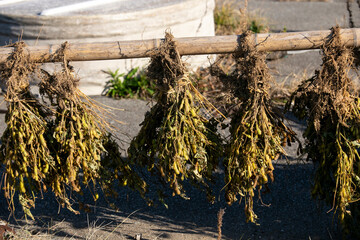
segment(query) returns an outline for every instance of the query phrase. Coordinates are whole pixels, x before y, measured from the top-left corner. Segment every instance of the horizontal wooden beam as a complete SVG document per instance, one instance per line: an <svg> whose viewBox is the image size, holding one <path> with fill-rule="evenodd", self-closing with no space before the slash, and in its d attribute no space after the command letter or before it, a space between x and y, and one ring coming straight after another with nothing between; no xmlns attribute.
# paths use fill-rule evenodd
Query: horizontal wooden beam
<svg viewBox="0 0 360 240"><path fill-rule="evenodd" d="M67 53L67 59L74 61L81 61L102 60L119 59L140 58L149 57L152 51L161 45L162 39L153 39L149 40L121 41L110 42L88 43L73 43L69 42L69 50ZM277 33L253 34L252 39L256 43L258 51L268 51L318 49L331 35L331 30L313 31L299 32ZM241 35L231 35L227 36L199 37L175 38L181 55L191 55L214 54L233 53L236 49ZM60 45L48 45L44 46L27 46L26 49L30 54L31 59L38 62L42 61L49 62L54 60L50 58L60 47ZM353 28L351 29L342 29L340 33L343 44L348 47L360 47L360 28ZM14 47L0 47L0 63L5 62L14 50Z"/></svg>

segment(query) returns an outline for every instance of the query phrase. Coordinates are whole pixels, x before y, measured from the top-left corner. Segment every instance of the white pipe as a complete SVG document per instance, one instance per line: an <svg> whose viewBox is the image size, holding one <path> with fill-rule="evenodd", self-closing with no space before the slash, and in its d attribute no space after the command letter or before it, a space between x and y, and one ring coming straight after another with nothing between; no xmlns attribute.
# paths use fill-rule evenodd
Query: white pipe
<svg viewBox="0 0 360 240"><path fill-rule="evenodd" d="M91 0L93 1L89 1L73 4L60 7L47 9L42 11L39 15L48 16L64 13L69 12L85 9L85 8L89 8L111 3L121 1L125 1L123 0Z"/></svg>
<svg viewBox="0 0 360 240"><path fill-rule="evenodd" d="M12 4L20 2L26 1L28 0L1 0L0 2L0 6Z"/></svg>
<svg viewBox="0 0 360 240"><path fill-rule="evenodd" d="M287 54L292 54L290 55L295 54L300 54L308 52L316 52L314 51L318 52L321 50L317 49L310 49L308 50L303 50L291 51L287 51Z"/></svg>

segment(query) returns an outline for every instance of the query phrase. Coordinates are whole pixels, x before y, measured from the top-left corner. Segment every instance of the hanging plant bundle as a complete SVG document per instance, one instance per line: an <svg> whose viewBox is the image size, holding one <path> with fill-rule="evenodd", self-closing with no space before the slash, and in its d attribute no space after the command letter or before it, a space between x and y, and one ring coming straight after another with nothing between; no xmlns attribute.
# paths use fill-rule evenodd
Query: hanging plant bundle
<svg viewBox="0 0 360 240"><path fill-rule="evenodd" d="M350 93L351 81L349 77L349 71L353 62L353 58L350 50L344 47L341 40L339 27L332 28L332 37L326 41L322 49L323 53L322 59L323 63L321 69L315 72L313 77L303 82L292 96L287 106L298 118L303 119L307 117L307 128L304 134L306 141L306 148L307 158L315 163L317 167L312 190L313 197L319 199L324 200L329 204L333 205L333 209L339 210L339 218L340 222L344 228L345 232L349 230L353 217L357 216L360 221L360 209L358 204L356 208L355 202L360 200L360 160L359 156L360 138L360 99ZM357 231L360 235L358 228L357 224ZM294 102L293 106L289 105Z"/></svg>
<svg viewBox="0 0 360 240"><path fill-rule="evenodd" d="M5 122L7 126L1 138L2 144L0 148L0 161L5 169L3 185L4 192L9 204L10 209L13 213L15 209L14 197L16 192L19 194L19 200L26 216L33 218L30 208L35 206L35 196L40 192L47 189L45 181L54 165L45 137L47 130L46 113L44 108L30 92L29 81L29 75L36 69L36 65L30 61L29 56L24 50L25 45L23 42L19 42L14 45L15 50L6 63L1 66L1 77L7 81L7 91L5 97L7 104L8 110L5 117Z"/></svg>
<svg viewBox="0 0 360 240"><path fill-rule="evenodd" d="M354 58L353 62L354 60L353 65L357 68L359 68L360 64L360 48L358 47L356 48L354 48L353 51Z"/></svg>
<svg viewBox="0 0 360 240"><path fill-rule="evenodd" d="M155 95L156 103L146 115L139 133L133 140L128 151L129 157L143 167L147 167L149 171L159 176L162 182L170 184L173 194L185 196L182 184L183 180L188 179L196 185L200 184L207 185L206 180L211 180L214 169L218 166L218 157L222 154L221 147L221 143L216 133L215 125L211 126L210 121L206 120L199 112L201 106L207 108L208 103L195 88L191 82L190 76L182 62L172 35L167 32L165 39L161 46L153 55L148 70L149 77L156 80L158 88ZM207 186L208 193L210 190Z"/></svg>
<svg viewBox="0 0 360 240"><path fill-rule="evenodd" d="M55 56L63 59L62 70L51 75L44 71L41 77L42 81L40 85L40 93L48 98L55 109L55 113L54 120L51 124L51 135L49 139L52 143L52 153L56 163L56 167L51 170L51 176L48 180L56 196L72 211L78 213L71 206L66 190L70 189L76 192L80 192L82 184L89 186L92 182L94 200L97 200L98 194L95 189L96 182L99 181L106 193L114 193L112 185L114 180L118 179L122 185L126 185L130 178L131 186L135 185L143 190L140 186L144 186L143 182L136 174L132 172L130 167L120 156L117 143L105 129L109 126L103 117L104 111L91 100L88 98L77 88L79 79L75 78L71 67L66 59L66 52L68 45L64 43L61 51ZM114 151L118 154L114 157Z"/></svg>
<svg viewBox="0 0 360 240"><path fill-rule="evenodd" d="M118 144L112 135L109 132L107 135L103 135L102 143L105 150L102 154L101 159L101 165L99 173L100 178L99 179L102 189L107 197L117 197L118 194L115 190L115 183L117 183L121 186L127 186L136 191L144 198L147 190L147 186L145 182L134 170L130 161L127 161L121 157L120 149Z"/></svg>
<svg viewBox="0 0 360 240"><path fill-rule="evenodd" d="M238 195L245 200L245 209L246 221L255 222L257 217L253 210L253 202L254 192L257 188L260 191L264 185L267 186L269 179L273 180L273 166L272 161L284 152L282 145L294 141L294 132L287 128L281 120L278 114L274 113L268 93L270 82L272 78L265 62L265 55L260 54L255 48L251 40L251 36L248 31L241 40L238 50L234 55L236 62L236 68L231 74L225 74L218 65L211 66L213 74L219 76L221 80L235 98L240 102L236 112L232 113L230 127L230 139L226 151L226 157L224 161L225 169L225 180L226 184L225 191L227 203L230 205L236 201Z"/></svg>

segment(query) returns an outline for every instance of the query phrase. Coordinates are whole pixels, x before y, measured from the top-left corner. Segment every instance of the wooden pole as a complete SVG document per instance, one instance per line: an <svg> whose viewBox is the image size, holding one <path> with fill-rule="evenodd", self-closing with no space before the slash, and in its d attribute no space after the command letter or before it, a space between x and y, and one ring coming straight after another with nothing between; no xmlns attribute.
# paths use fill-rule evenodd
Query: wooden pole
<svg viewBox="0 0 360 240"><path fill-rule="evenodd" d="M107 60L114 59L142 58L149 57L152 51L161 45L162 39L153 39L151 40L124 41L91 43L69 43L69 50L67 53L67 59L73 61ZM257 50L262 51L296 50L317 49L323 44L325 40L331 37L331 30L325 31L315 31L299 32L281 33L255 34L252 36L253 40L257 45ZM179 51L181 55L191 55L214 54L231 53L235 51L238 45L238 41L242 35L231 35L229 36L199 37L183 38L176 38ZM26 49L30 54L31 59L37 62L43 61L48 62L54 61L51 57L60 47L60 45L49 45L45 46L27 46ZM340 33L343 44L348 47L360 47L360 28L353 28L351 29L342 29ZM0 63L4 63L14 50L14 47L0 47Z"/></svg>

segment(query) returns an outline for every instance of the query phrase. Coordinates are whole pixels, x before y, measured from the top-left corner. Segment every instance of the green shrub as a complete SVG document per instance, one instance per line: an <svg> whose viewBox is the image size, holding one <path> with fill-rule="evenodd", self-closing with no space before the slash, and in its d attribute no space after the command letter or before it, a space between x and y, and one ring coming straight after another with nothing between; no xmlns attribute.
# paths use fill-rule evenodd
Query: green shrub
<svg viewBox="0 0 360 240"><path fill-rule="evenodd" d="M257 20L251 20L250 24L249 29L250 30L255 33L259 33L268 31L267 30L267 28L264 24Z"/></svg>
<svg viewBox="0 0 360 240"><path fill-rule="evenodd" d="M137 67L127 73L127 74L123 73L119 73L119 68L115 72L109 71L105 72L109 75L110 80L106 84L103 94L110 97L118 99L119 98L139 98L144 99L151 98L154 93L155 86L154 82L147 77L146 74Z"/></svg>

